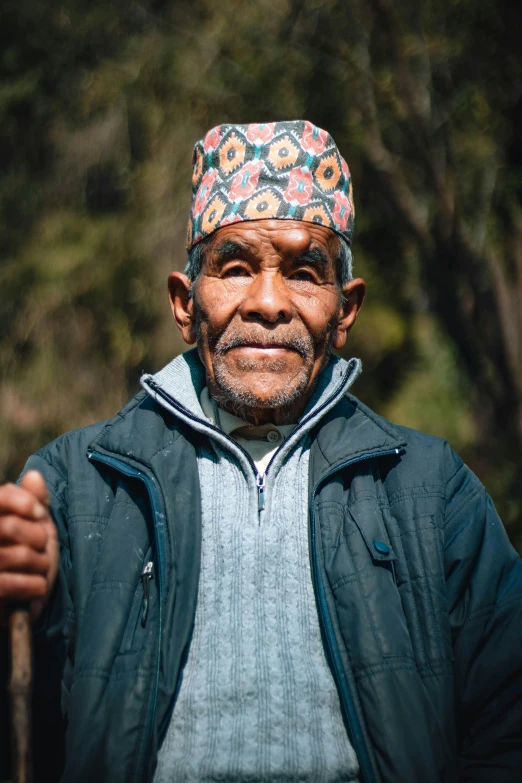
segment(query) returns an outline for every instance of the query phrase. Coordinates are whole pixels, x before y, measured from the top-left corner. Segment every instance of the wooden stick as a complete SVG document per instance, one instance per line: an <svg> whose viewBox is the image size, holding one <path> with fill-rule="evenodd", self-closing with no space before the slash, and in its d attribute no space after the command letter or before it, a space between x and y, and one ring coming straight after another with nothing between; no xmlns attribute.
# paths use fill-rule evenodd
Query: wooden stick
<svg viewBox="0 0 522 783"><path fill-rule="evenodd" d="M13 783L32 783L31 734L32 661L32 640L31 623L28 608L24 605L17 605L11 609L9 617L9 637L11 670L9 688L11 707L12 755L12 777Z"/></svg>

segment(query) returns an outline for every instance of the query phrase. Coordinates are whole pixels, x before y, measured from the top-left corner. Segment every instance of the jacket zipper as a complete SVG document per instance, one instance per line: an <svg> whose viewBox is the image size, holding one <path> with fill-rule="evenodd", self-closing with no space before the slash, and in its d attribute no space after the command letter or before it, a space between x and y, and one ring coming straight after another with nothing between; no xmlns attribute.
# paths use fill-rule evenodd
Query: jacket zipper
<svg viewBox="0 0 522 783"><path fill-rule="evenodd" d="M161 644L163 625L163 608L166 566L165 545L163 531L163 522L164 514L156 482L148 474L133 467L123 460L89 449L87 453L88 459L100 462L112 467L127 476L141 480L146 487L153 514L154 541L157 555L158 585L159 599L158 640L152 699L146 724L146 738L143 755L138 764L139 773L136 780L148 781L147 767L150 754L156 710L159 684ZM150 579L152 577L153 563L146 563L141 575L143 585L147 584L147 598L142 616L142 623L146 619L148 611L148 590Z"/></svg>
<svg viewBox="0 0 522 783"><path fill-rule="evenodd" d="M153 575L153 562L149 561L145 565L141 574L141 578L143 589L143 606L141 618L141 622L142 628L146 626L149 604L149 585Z"/></svg>
<svg viewBox="0 0 522 783"><path fill-rule="evenodd" d="M345 675L331 617L328 606L320 569L316 538L315 501L316 494L322 483L335 473L353 464L367 459L400 453L400 449L396 449L359 455L334 468L322 477L315 486L312 493L310 503L311 545L312 575L314 587L318 600L319 619L323 629L336 683L340 694L341 703L346 717L350 740L359 760L361 776L363 783L377 783L372 767L365 740L355 707L354 699Z"/></svg>
<svg viewBox="0 0 522 783"><path fill-rule="evenodd" d="M258 511L259 513L265 508L265 485L268 469L272 460L271 459L264 474L259 472L251 456L238 443L219 428L207 421L203 421L183 407L154 381L151 378L147 383L153 389L155 393L164 398L169 404L191 420L204 425L229 441L241 451L251 466L255 477L256 486L258 493Z"/></svg>
<svg viewBox="0 0 522 783"><path fill-rule="evenodd" d="M316 494L321 484L335 473L357 462L378 456L385 456L399 453L399 449L391 450L360 455L343 463L323 476L315 486L310 501L312 572L314 587L318 598L319 618L323 628L334 671L334 675L341 698L341 702L347 719L351 742L359 760L363 783L376 783L352 696L345 677L331 617L328 608L320 571L317 551L314 503ZM158 560L159 615L158 630L158 647L154 683L154 691L147 722L145 750L141 761L139 779L147 780L146 770L152 738L156 709L159 680L161 643L163 620L164 576L165 572L165 553L162 522L158 522L158 517L163 515L159 494L154 480L145 473L131 466L122 460L89 449L88 459L104 463L130 477L137 478L145 484L153 510L154 526L154 536ZM147 562L140 577L146 590L142 620L142 624L146 621L148 610L148 586L153 573L153 562ZM266 473L262 476L255 471L259 497L259 507L264 509L264 490ZM251 462L255 465L246 452L244 452Z"/></svg>
<svg viewBox="0 0 522 783"><path fill-rule="evenodd" d="M268 464L264 474L259 472L251 456L238 443L219 428L207 421L203 421L189 411L181 405L173 398L158 384L152 379L148 379L147 383L154 391L158 395L168 402L172 406L185 416L191 420L204 425L229 441L242 452L251 466L254 473L258 495L258 513L260 514L265 507L266 478L271 465L276 455L275 453ZM324 410L338 394L343 381L335 392L316 410L302 421L295 429L292 433L292 436L308 423L310 418L314 418Z"/></svg>
<svg viewBox="0 0 522 783"><path fill-rule="evenodd" d="M316 485L312 493L310 511L311 531L312 570L314 588L318 599L319 619L323 628L334 671L334 676L340 695L342 705L346 718L351 742L359 760L362 779L362 783L376 783L364 737L360 726L353 699L344 674L339 651L320 573L316 542L314 503L316 493L322 483L337 471L357 462L377 456L385 456L399 453L399 449L395 449L360 455L342 464L324 475ZM205 426L228 440L243 453L253 470L255 476L258 493L258 512L265 508L265 491L266 477L275 456L271 459L264 474L259 473L253 460L244 449L215 425L203 421L188 411L158 385L153 379L149 379L148 384L155 392L181 413L189 419ZM292 434L298 431L310 420L311 416L315 417L327 407L338 393L337 390L312 414L301 422Z"/></svg>

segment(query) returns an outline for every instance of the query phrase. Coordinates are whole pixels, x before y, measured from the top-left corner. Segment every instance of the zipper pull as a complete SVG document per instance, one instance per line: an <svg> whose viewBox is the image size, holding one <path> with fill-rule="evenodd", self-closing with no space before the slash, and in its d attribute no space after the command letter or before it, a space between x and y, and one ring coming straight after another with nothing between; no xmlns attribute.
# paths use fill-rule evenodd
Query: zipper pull
<svg viewBox="0 0 522 783"><path fill-rule="evenodd" d="M141 621L142 627L145 627L147 619L149 604L149 583L153 576L153 562L149 561L145 565L141 574L141 577L143 588L144 597Z"/></svg>
<svg viewBox="0 0 522 783"><path fill-rule="evenodd" d="M256 484L258 491L258 512L261 512L265 507L265 474L257 474L256 480Z"/></svg>

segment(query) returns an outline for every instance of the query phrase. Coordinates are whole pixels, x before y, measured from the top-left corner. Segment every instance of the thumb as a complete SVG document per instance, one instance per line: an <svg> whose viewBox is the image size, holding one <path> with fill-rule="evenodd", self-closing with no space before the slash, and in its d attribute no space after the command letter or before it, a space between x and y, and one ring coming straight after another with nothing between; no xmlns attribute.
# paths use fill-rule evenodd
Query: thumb
<svg viewBox="0 0 522 783"><path fill-rule="evenodd" d="M35 470L29 470L23 477L20 486L32 494L47 508L49 508L50 502L49 493L44 479L41 473Z"/></svg>

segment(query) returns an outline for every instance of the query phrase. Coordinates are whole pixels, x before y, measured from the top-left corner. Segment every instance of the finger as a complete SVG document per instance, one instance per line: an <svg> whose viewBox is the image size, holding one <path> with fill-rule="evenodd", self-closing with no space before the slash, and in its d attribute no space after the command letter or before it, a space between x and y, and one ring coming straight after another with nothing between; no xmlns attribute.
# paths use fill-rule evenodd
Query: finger
<svg viewBox="0 0 522 783"><path fill-rule="evenodd" d="M55 529L53 523L28 521L22 517L11 515L0 515L0 545L9 546L18 544L28 546L38 551L44 551L48 544L50 534L56 536Z"/></svg>
<svg viewBox="0 0 522 783"><path fill-rule="evenodd" d="M48 553L36 552L30 547L19 545L14 546L0 547L0 573L5 572L15 572L25 574L41 574L47 578L51 562Z"/></svg>
<svg viewBox="0 0 522 783"><path fill-rule="evenodd" d="M59 546L58 537L58 531L56 526L53 520L49 518L48 521L44 520L38 525L43 528L47 536L47 539L45 547L47 551L53 547L57 548Z"/></svg>
<svg viewBox="0 0 522 783"><path fill-rule="evenodd" d="M0 487L0 514L4 513L16 515L36 520L42 519L48 516L48 509L32 493L23 487L12 484L6 484Z"/></svg>
<svg viewBox="0 0 522 783"><path fill-rule="evenodd" d="M40 502L44 506L48 509L50 502L49 493L44 479L41 473L35 470L30 470L22 477L21 486L35 496Z"/></svg>
<svg viewBox="0 0 522 783"><path fill-rule="evenodd" d="M26 601L45 598L48 588L46 579L40 575L31 575L7 572L0 572L0 599L5 600Z"/></svg>

